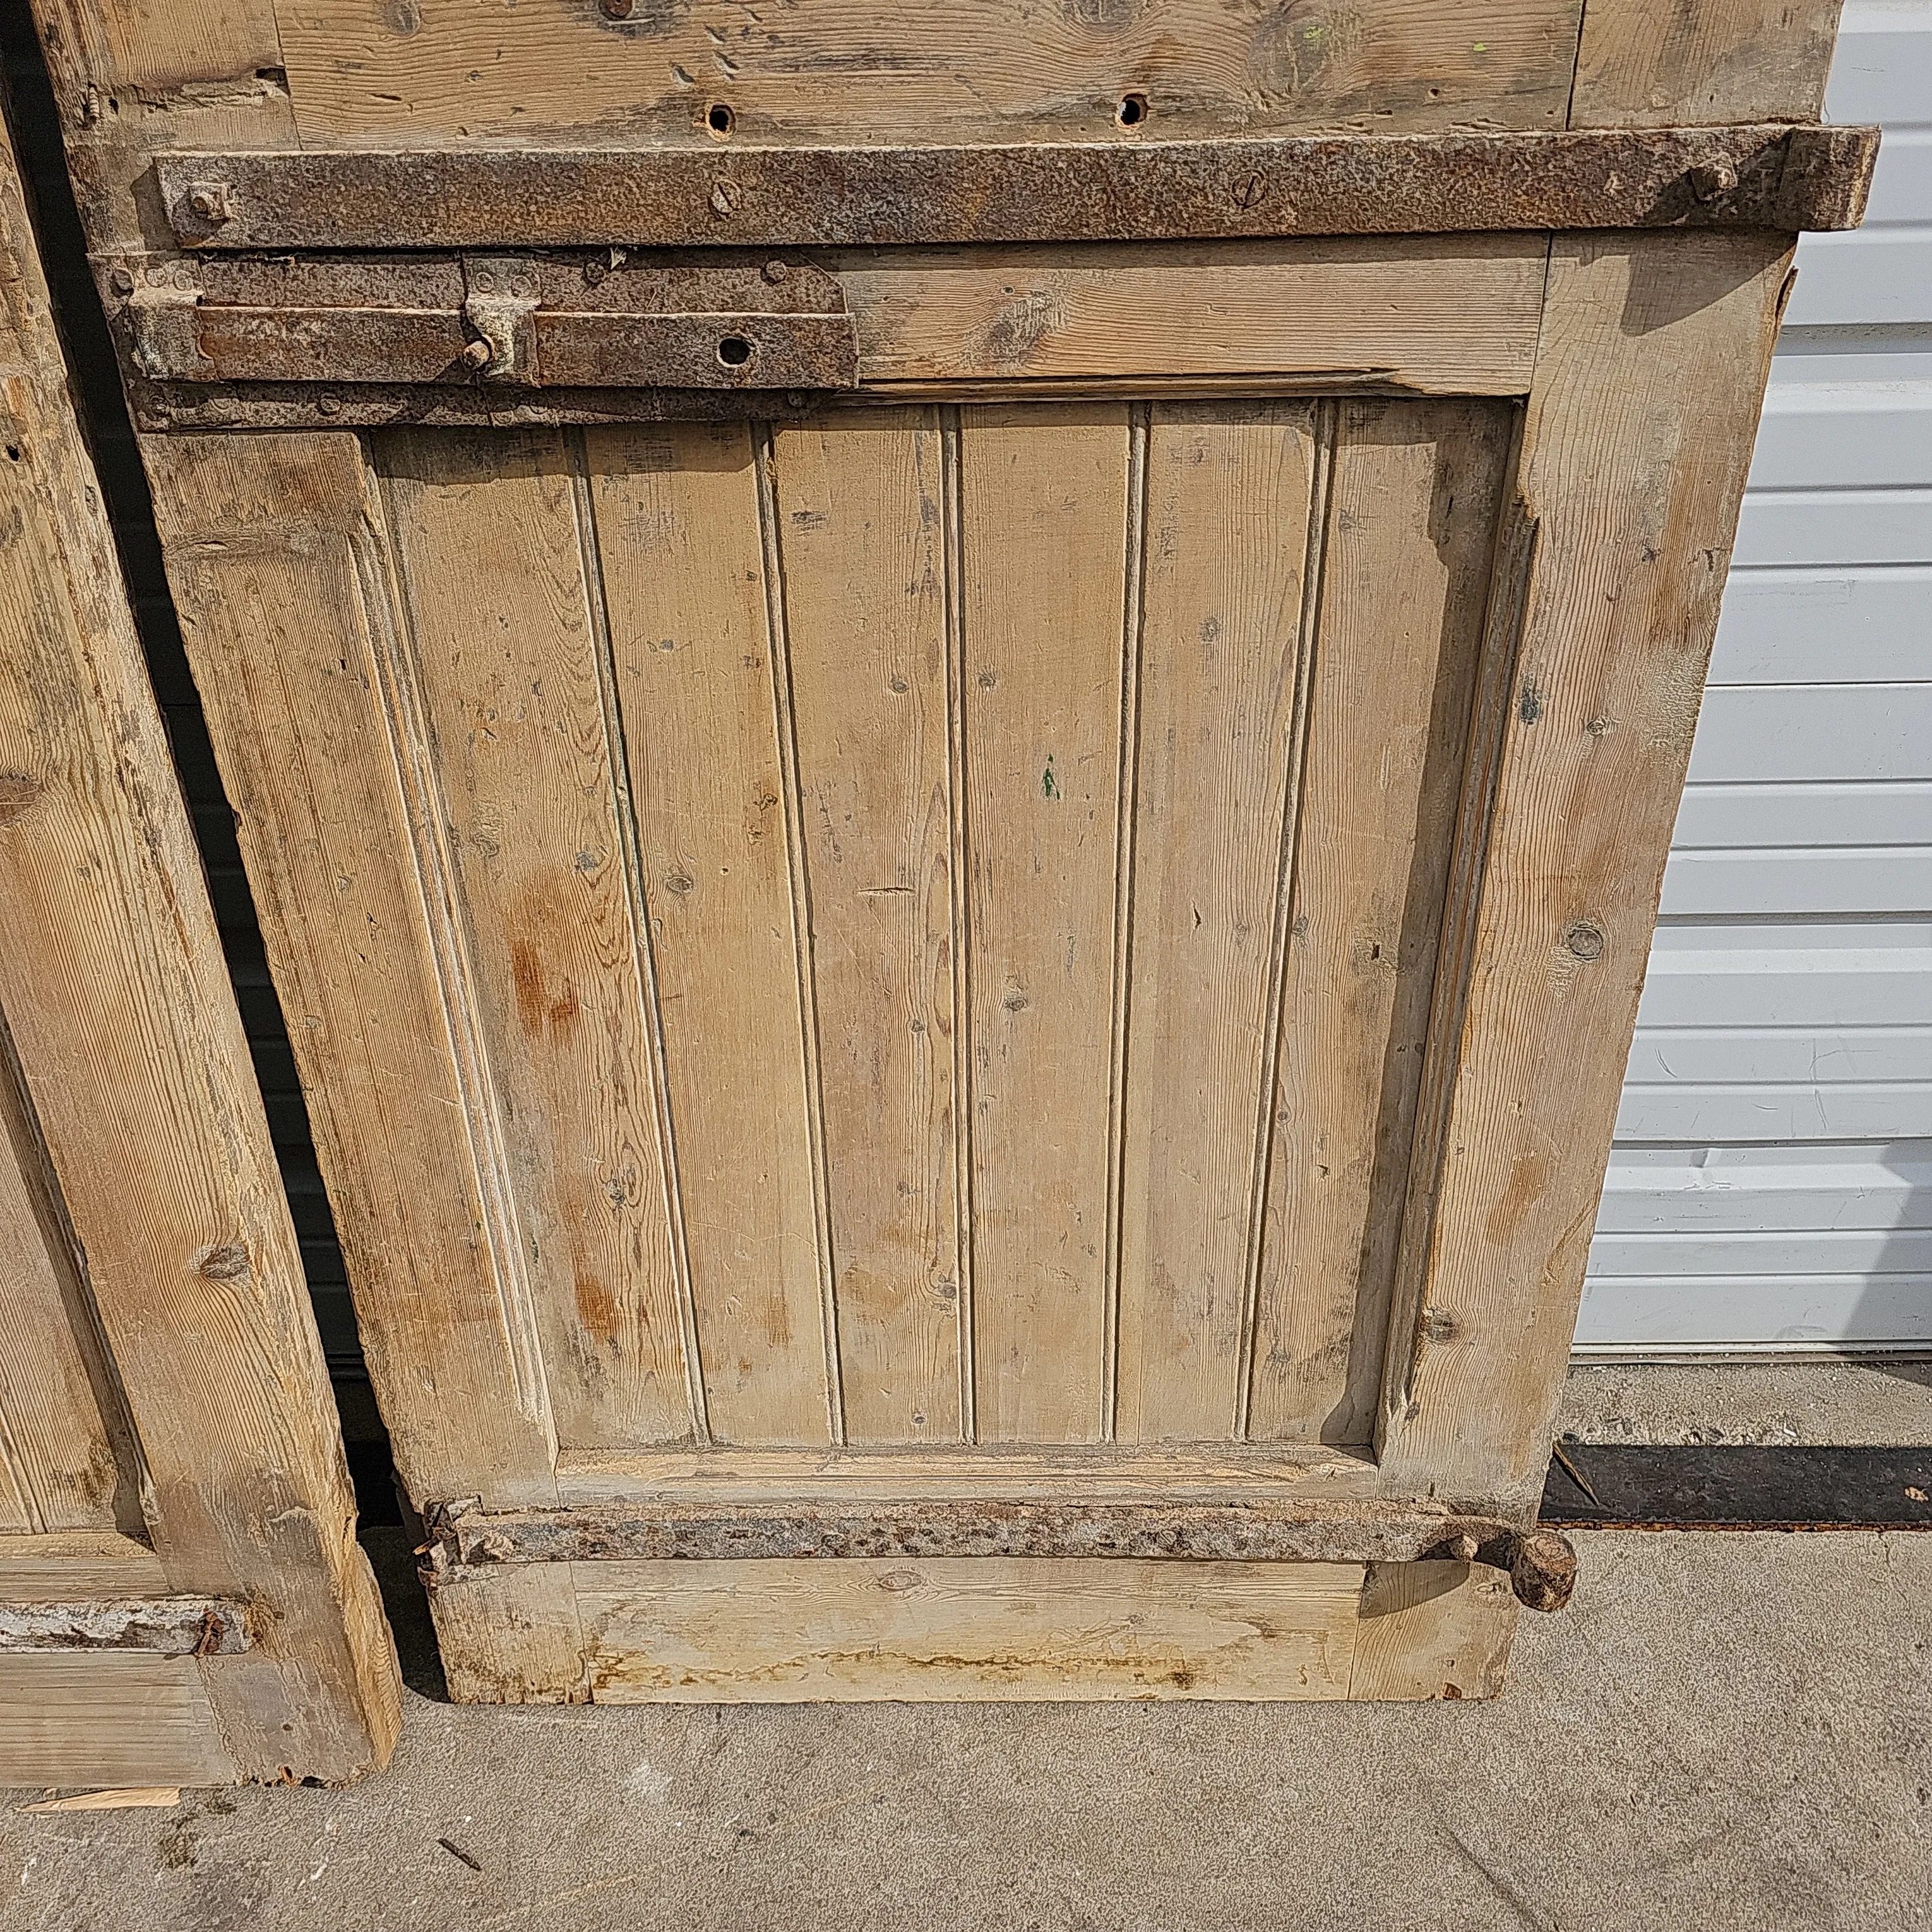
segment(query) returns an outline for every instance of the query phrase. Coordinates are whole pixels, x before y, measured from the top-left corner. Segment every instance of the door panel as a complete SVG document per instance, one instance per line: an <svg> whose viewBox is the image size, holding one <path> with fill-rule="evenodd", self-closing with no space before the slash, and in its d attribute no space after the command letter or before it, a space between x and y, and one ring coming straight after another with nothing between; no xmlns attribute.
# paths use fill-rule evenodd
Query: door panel
<svg viewBox="0 0 1932 1932"><path fill-rule="evenodd" d="M498 1162L497 1277L525 1297L556 1439L572 1452L672 1444L1368 1441L1500 487L1515 418L1502 403L1273 400L883 409L771 431L741 424L525 433L395 431L369 436L376 584L400 643L362 700L396 759L395 796L416 792L415 869L452 1034L474 1040L471 1134Z"/></svg>
<svg viewBox="0 0 1932 1932"><path fill-rule="evenodd" d="M1433 1695L1494 1689L1512 1600L1553 1607L1568 1579L1533 1528L1556 1388L1664 849L1794 226L1853 222L1870 149L1856 133L1705 123L1805 117L1832 8L1690 0L1662 42L1636 1L1521 8L1420 0L1362 16L1196 4L862 10L814 0L760 22L710 7L251 0L223 48L278 42L259 95L182 88L107 125L82 111L122 72L187 72L179 34L99 0L42 0L121 28L58 46L77 159L194 658L230 783L402 1471L430 1517L432 1598L458 1695L514 1698L956 1695Z"/></svg>

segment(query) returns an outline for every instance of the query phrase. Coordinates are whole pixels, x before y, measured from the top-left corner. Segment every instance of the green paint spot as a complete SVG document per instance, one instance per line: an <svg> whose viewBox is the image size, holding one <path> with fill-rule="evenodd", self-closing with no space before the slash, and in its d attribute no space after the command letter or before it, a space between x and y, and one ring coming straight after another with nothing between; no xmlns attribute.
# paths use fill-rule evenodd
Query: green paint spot
<svg viewBox="0 0 1932 1932"><path fill-rule="evenodd" d="M1484 53L1487 51L1486 43L1478 42L1473 44L1473 52L1478 54Z"/></svg>
<svg viewBox="0 0 1932 1932"><path fill-rule="evenodd" d="M1052 754L1049 754L1042 775L1042 784L1043 796L1049 800L1060 800L1062 795L1054 772Z"/></svg>

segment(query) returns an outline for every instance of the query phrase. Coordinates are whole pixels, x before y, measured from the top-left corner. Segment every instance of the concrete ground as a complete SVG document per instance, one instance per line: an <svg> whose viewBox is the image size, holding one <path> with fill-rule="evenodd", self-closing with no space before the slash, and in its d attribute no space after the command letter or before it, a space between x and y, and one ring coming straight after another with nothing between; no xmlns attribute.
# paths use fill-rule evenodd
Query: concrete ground
<svg viewBox="0 0 1932 1932"><path fill-rule="evenodd" d="M1680 1364L1592 1364L1574 1367L1568 1376L1557 1426L1566 1439L1595 1443L1919 1445L1932 1443L1932 1361L1880 1358L1856 1361L1819 1358L1779 1362L1693 1362Z"/></svg>
<svg viewBox="0 0 1932 1932"><path fill-rule="evenodd" d="M8 1932L1274 1932L1274 1928L1565 1932L1918 1932L1932 1925L1932 1534L1578 1532L1582 1576L1573 1606L1555 1617L1525 1616L1510 1686L1496 1702L1405 1706L1016 1706L461 1709L445 1703L402 1533L377 1529L368 1539L394 1591L409 1693L405 1738L390 1771L357 1789L188 1792L176 1810L28 1816L0 1804L0 1924ZM1888 1412L1889 1393L1855 1379L1844 1388L1759 1384L1772 1426ZM1638 1378L1572 1393L1576 1418L1672 1426L1673 1400L1714 1390ZM1733 1380L1711 1426L1749 1428L1750 1388Z"/></svg>

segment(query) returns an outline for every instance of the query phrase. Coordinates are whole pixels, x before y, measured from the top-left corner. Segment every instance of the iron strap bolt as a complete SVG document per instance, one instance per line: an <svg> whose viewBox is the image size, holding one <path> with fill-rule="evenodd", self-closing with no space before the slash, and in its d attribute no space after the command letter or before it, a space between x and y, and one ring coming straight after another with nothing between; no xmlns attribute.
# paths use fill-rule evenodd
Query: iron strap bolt
<svg viewBox="0 0 1932 1932"><path fill-rule="evenodd" d="M1727 161L1720 160L1712 164L1694 166L1688 170L1687 178L1694 196L1701 202L1711 202L1734 190L1738 184L1736 168Z"/></svg>
<svg viewBox="0 0 1932 1932"><path fill-rule="evenodd" d="M614 20L622 20L629 19L634 13L634 0L599 0L600 10L605 18Z"/></svg>
<svg viewBox="0 0 1932 1932"><path fill-rule="evenodd" d="M766 283L775 285L782 284L788 279L790 272L788 265L782 260L772 260L764 263L760 272L763 278Z"/></svg>
<svg viewBox="0 0 1932 1932"><path fill-rule="evenodd" d="M232 218L227 188L224 183L202 183L191 186L186 197L189 209L198 219L211 224L224 224Z"/></svg>

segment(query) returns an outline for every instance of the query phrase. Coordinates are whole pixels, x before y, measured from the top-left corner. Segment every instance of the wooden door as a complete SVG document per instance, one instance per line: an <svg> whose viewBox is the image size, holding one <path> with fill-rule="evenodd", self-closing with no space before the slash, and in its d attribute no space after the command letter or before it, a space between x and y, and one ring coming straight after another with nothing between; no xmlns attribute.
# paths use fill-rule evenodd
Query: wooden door
<svg viewBox="0 0 1932 1932"><path fill-rule="evenodd" d="M121 330L176 597L260 901L399 1466L433 1529L428 1574L452 1686L469 1699L1463 1696L1497 1687L1521 1600L1560 1604L1569 1555L1534 1519L1602 1162L1794 230L1856 221L1870 142L1810 128L1835 8L1702 5L1664 44L1635 4L1442 0L1367 16L1171 0L1037 14L1001 0L872 18L813 3L765 20L708 4L238 1L188 32L108 0L44 0L104 290Z"/></svg>
<svg viewBox="0 0 1932 1932"><path fill-rule="evenodd" d="M123 592L106 518L78 428L12 154L0 131L0 1786L157 1785L354 1779L387 1759L400 1715L396 1662L370 1569L354 1541L355 1506L294 1236L184 806Z"/></svg>

